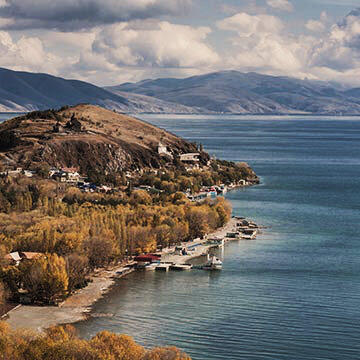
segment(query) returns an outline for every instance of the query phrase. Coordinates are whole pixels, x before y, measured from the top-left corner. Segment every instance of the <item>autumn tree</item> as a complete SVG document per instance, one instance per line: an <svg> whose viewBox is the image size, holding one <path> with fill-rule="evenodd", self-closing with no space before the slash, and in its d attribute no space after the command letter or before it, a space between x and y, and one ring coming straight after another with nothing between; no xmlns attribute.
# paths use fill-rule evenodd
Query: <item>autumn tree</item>
<svg viewBox="0 0 360 360"><path fill-rule="evenodd" d="M64 298L68 290L68 284L69 278L66 269L65 259L55 254L47 254L34 260L21 263L19 267L22 273L23 287L28 293L33 301L42 301L49 304L54 303L63 298Z"/></svg>
<svg viewBox="0 0 360 360"><path fill-rule="evenodd" d="M68 289L70 293L76 289L83 287L86 283L86 277L89 272L89 262L88 258L84 255L80 255L75 253L69 255L65 258L66 264L66 268L68 276Z"/></svg>

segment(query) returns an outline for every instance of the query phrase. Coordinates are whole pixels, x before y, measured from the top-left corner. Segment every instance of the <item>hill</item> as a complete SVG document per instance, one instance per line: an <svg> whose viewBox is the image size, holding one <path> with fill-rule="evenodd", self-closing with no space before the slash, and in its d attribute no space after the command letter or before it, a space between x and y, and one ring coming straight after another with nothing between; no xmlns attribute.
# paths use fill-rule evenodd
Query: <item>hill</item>
<svg viewBox="0 0 360 360"><path fill-rule="evenodd" d="M36 110L42 110L50 108L58 108L65 105L75 105L81 103L87 103L101 106L119 111L128 113L135 112L169 112L188 113L194 111L182 105L169 104L164 101L143 96L143 97L125 94L115 94L104 89L83 81L73 80L68 80L46 74L12 71L4 68L0 68L0 112L24 112Z"/></svg>
<svg viewBox="0 0 360 360"><path fill-rule="evenodd" d="M159 142L171 149L173 156L182 153L193 152L197 150L195 145L163 130L135 118L124 115L93 105L79 105L74 107L68 107L55 111L34 112L12 119L0 124L0 161L5 167L14 166L22 166L28 169L35 168L43 163L56 168L73 167L78 169L85 174L93 173L106 174L113 174L126 171L135 171L146 167L153 168L158 168L170 162L175 161L171 157L159 155L158 150Z"/></svg>
<svg viewBox="0 0 360 360"><path fill-rule="evenodd" d="M201 112L252 114L360 114L360 98L358 89L350 90L344 90L341 86L326 82L303 80L286 77L269 76L256 73L243 73L236 71L224 71L182 79L167 78L163 79L147 80L136 83L127 83L113 87L106 87L107 90L120 94L129 93L150 96L165 101L196 108Z"/></svg>

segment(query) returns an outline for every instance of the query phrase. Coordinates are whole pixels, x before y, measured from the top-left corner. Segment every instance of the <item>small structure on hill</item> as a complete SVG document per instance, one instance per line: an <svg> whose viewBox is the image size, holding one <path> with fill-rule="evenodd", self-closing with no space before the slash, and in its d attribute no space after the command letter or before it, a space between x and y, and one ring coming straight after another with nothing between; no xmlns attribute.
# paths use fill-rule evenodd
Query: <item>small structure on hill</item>
<svg viewBox="0 0 360 360"><path fill-rule="evenodd" d="M66 167L54 172L50 172L52 173L51 177L56 180L60 182L62 182L75 183L80 181L80 175L77 169L75 168L66 168Z"/></svg>
<svg viewBox="0 0 360 360"><path fill-rule="evenodd" d="M10 265L14 265L18 266L21 260L21 258L19 252L12 252L12 253L5 255L5 259Z"/></svg>
<svg viewBox="0 0 360 360"><path fill-rule="evenodd" d="M9 265L13 265L17 266L23 261L32 261L44 256L46 256L42 253L36 252L13 252L8 254L4 256L5 261L7 261Z"/></svg>
<svg viewBox="0 0 360 360"><path fill-rule="evenodd" d="M200 161L199 156L201 155L198 153L185 153L180 155L180 161L187 163L195 163Z"/></svg>
<svg viewBox="0 0 360 360"><path fill-rule="evenodd" d="M59 122L57 122L53 127L53 132L56 133L63 133L65 130L64 126Z"/></svg>
<svg viewBox="0 0 360 360"><path fill-rule="evenodd" d="M180 155L180 161L184 163L188 169L199 169L199 165L200 159L199 160L200 153L186 153Z"/></svg>
<svg viewBox="0 0 360 360"><path fill-rule="evenodd" d="M25 260L29 260L29 261L37 259L44 256L44 254L43 253L35 252L21 252L19 253L22 261Z"/></svg>
<svg viewBox="0 0 360 360"><path fill-rule="evenodd" d="M81 122L77 119L76 118L74 114L73 114L71 118L66 124L65 128L69 130L77 132L81 132L82 131L82 127Z"/></svg>
<svg viewBox="0 0 360 360"><path fill-rule="evenodd" d="M158 148L158 154L161 155L165 155L171 158L173 158L173 156L169 150L168 152L167 146L163 144L160 142L159 141Z"/></svg>

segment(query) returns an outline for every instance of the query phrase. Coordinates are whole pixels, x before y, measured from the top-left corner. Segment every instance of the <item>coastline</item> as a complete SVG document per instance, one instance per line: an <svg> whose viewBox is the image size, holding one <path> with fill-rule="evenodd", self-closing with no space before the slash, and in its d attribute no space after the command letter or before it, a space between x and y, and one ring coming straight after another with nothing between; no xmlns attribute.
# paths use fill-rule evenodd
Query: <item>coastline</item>
<svg viewBox="0 0 360 360"><path fill-rule="evenodd" d="M123 274L116 274L128 264L122 264L105 269L101 269L91 276L91 281L86 287L79 290L68 298L58 307L52 306L40 306L24 305L20 306L8 313L4 320L14 329L29 329L41 332L52 326L64 324L71 324L86 319L91 311L93 305L108 292L117 279L125 276L133 271L131 270ZM170 254L174 247L165 249L161 252L163 262L185 263L200 256L212 247L209 245L205 245L207 238L225 236L227 232L231 232L234 228L236 224L236 218L231 218L228 223L224 226L207 235L206 239L197 239L183 244L187 246L196 245L196 250L187 255L178 255Z"/></svg>

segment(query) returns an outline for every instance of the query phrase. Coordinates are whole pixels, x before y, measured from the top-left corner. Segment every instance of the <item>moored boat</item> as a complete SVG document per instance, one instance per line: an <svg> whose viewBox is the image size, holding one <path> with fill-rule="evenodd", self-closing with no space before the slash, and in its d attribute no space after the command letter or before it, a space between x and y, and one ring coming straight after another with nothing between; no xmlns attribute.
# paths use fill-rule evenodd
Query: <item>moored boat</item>
<svg viewBox="0 0 360 360"><path fill-rule="evenodd" d="M206 264L201 268L204 270L221 270L222 268L222 261L215 256L214 255L210 257L208 255L208 260Z"/></svg>
<svg viewBox="0 0 360 360"><path fill-rule="evenodd" d="M186 270L190 270L192 269L192 265L190 264L174 264L170 266L170 269L173 270L182 271Z"/></svg>

